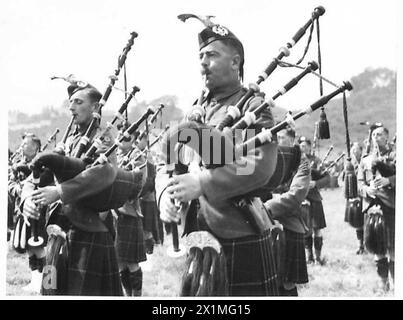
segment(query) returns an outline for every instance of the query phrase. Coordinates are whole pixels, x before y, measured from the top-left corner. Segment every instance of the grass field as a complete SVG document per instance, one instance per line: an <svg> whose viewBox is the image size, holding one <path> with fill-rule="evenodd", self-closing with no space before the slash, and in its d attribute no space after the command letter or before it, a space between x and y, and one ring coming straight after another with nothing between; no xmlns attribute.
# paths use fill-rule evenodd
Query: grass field
<svg viewBox="0 0 403 320"><path fill-rule="evenodd" d="M357 243L354 229L344 222L344 201L342 188L330 190L324 190L322 194L327 223L327 228L323 230L324 241L323 252L326 262L325 266L313 265L308 265L309 283L299 287L299 295L303 297L359 297L363 298L374 297L393 297L393 287L387 294L381 290L372 254L356 255ZM180 280L184 264L185 257L177 258L172 258L167 255L167 248L172 240L167 236L164 246L156 246L153 254L148 257L148 261L142 265L144 277L143 284L143 297L178 297ZM9 249L7 258L6 295L18 296L35 295L35 293L22 291L22 287L29 283L30 277L27 255L20 255Z"/></svg>

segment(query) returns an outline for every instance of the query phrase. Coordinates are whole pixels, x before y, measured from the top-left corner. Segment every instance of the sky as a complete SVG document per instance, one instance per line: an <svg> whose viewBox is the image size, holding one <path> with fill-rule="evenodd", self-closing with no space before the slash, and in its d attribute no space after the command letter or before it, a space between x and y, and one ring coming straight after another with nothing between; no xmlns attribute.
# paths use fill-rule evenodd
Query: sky
<svg viewBox="0 0 403 320"><path fill-rule="evenodd" d="M131 31L136 31L138 35L127 58L127 70L128 88L137 85L141 90L137 95L137 101L149 101L165 94L176 95L179 99L178 106L185 109L198 97L202 87L198 57L197 33L204 28L199 21L191 19L184 23L177 19L177 14L190 13L215 15L213 21L224 25L236 34L245 46L245 85L256 81L259 74L278 53L279 48L285 45L302 25L307 22L314 8L320 5L327 10L320 20L322 71L324 76L338 84L361 72L368 67L385 67L397 69L397 13L395 1L328 0L280 1L255 0L215 1L167 1L99 0L95 1L3 0L0 16L0 37L3 46L0 58L2 104L11 110L19 110L29 113L37 113L45 106L59 106L66 97L66 84L63 80L51 81L50 77L74 74L79 78L91 83L103 93L116 67L118 57L128 40ZM305 79L292 91L277 101L279 105L288 109L302 108L319 97L318 79L312 75ZM269 96L300 71L280 69L274 72L260 87ZM300 58L307 41L308 32L290 52L290 56L282 60L294 63ZM115 110L123 101L123 93L115 90L104 109ZM310 50L302 65L317 58L316 34L314 35ZM123 88L123 71L116 86ZM325 93L334 89L330 86L325 86Z"/></svg>
<svg viewBox="0 0 403 320"><path fill-rule="evenodd" d="M292 37L308 20L314 8L320 5L327 10L320 20L322 64L323 75L335 83L340 84L368 68L386 67L397 71L400 48L398 44L398 26L403 27L398 1L348 0L235 0L227 1L207 0L197 1L173 0L167 1L157 0L67 0L1 0L0 21L0 82L2 107L11 110L19 110L30 114L39 113L44 106L59 107L66 98L66 82L49 80L53 76L65 76L72 74L104 91L117 65L117 60L132 31L137 31L138 35L127 58L127 76L129 88L136 85L142 89L137 95L137 101L150 101L166 94L178 96L178 107L186 110L199 95L202 87L198 57L197 33L204 27L197 20L188 20L185 24L177 19L177 14L188 13L215 15L213 21L228 27L243 42L245 50L245 84L256 82L257 77ZM276 101L279 106L292 110L305 107L319 98L319 87L317 78L311 76L301 81L297 87ZM269 96L300 71L277 69L260 87ZM5 159L7 130L7 117L1 117L0 131L3 154L1 166L6 167ZM301 56L307 40L307 34L291 51L290 56L283 61L296 62ZM115 90L104 108L113 111L123 102L123 93ZM310 50L302 65L317 59L316 36L314 36ZM5 263L0 263L0 297L5 294ZM403 250L396 250L396 261L403 261ZM403 297L403 287L396 287L396 297ZM5 232L0 232L0 243L5 245ZM4 182L8 180L3 169L0 180ZM333 88L325 84L324 93L331 92ZM0 203L6 204L5 192L1 192L3 197ZM403 238L397 233L397 242L402 243ZM123 83L121 79L116 85L123 89ZM395 267L402 270L402 264Z"/></svg>

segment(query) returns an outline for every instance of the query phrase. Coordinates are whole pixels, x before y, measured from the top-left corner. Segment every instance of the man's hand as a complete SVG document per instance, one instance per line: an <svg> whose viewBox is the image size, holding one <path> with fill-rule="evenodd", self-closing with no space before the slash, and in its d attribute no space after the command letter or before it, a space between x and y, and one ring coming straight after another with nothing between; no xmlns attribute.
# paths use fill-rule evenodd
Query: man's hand
<svg viewBox="0 0 403 320"><path fill-rule="evenodd" d="M32 193L32 199L36 204L41 205L48 205L60 199L60 195L58 191L56 186L46 186L48 187L39 188Z"/></svg>
<svg viewBox="0 0 403 320"><path fill-rule="evenodd" d="M173 198L179 200L177 201L186 202L196 199L202 195L202 191L198 173L186 173L188 174L178 175L171 178L170 185L165 191Z"/></svg>
<svg viewBox="0 0 403 320"><path fill-rule="evenodd" d="M22 215L24 216L24 220L26 221L28 220L27 218L35 219L38 220L40 215L40 213L35 203L32 199L32 197L29 197L25 199L23 206Z"/></svg>
<svg viewBox="0 0 403 320"><path fill-rule="evenodd" d="M161 220L167 223L169 223L173 222L178 223L180 219L180 212L178 208L175 205L172 200L173 200L167 192L166 191L161 195L159 210L160 208L160 216Z"/></svg>
<svg viewBox="0 0 403 320"><path fill-rule="evenodd" d="M364 189L365 192L367 196L372 197L370 198L375 198L377 193L377 190L371 182L370 186L366 186Z"/></svg>
<svg viewBox="0 0 403 320"><path fill-rule="evenodd" d="M384 177L378 177L374 179L373 182L375 188L379 189L389 185L390 183L389 179Z"/></svg>
<svg viewBox="0 0 403 320"><path fill-rule="evenodd" d="M61 155L65 155L65 146L63 142L59 142L54 149L53 152L55 152Z"/></svg>

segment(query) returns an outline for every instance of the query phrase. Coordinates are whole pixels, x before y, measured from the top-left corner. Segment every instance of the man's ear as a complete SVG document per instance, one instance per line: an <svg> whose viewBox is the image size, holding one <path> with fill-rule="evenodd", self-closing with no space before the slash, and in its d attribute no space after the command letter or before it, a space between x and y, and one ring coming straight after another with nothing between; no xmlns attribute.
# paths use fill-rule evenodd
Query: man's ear
<svg viewBox="0 0 403 320"><path fill-rule="evenodd" d="M232 58L232 65L234 69L239 70L240 70L241 58L239 54L234 54Z"/></svg>
<svg viewBox="0 0 403 320"><path fill-rule="evenodd" d="M100 103L99 102L95 102L91 104L92 108L92 111L98 110L98 109L100 105Z"/></svg>

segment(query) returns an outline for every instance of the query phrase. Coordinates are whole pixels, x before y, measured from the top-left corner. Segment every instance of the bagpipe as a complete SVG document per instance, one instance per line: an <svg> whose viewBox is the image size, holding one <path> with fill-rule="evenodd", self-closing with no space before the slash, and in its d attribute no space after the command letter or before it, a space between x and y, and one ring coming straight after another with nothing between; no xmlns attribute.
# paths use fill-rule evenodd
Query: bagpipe
<svg viewBox="0 0 403 320"><path fill-rule="evenodd" d="M43 227L45 218L46 207L39 206L40 216L39 220L26 218L22 215L18 215L15 224L15 230L12 241L13 248L19 253L24 253L27 249L32 248L41 247L46 244L46 234ZM32 172L32 163L22 163L17 165L14 169L18 173L19 181L22 181L32 173L33 173L33 182L36 189L50 184L53 180L50 175L43 176L41 180L37 172ZM46 150L49 144L56 139L59 130L58 127L48 139L46 144L41 148L40 152Z"/></svg>
<svg viewBox="0 0 403 320"><path fill-rule="evenodd" d="M282 48L279 56L275 58L255 84L250 85L246 93L235 106L228 108L227 115L219 125L214 128L200 122L203 117L203 109L199 100L199 104L194 111L195 116L190 116L189 121L170 129L162 144L162 149L168 175L181 174L187 171L186 164L181 162L179 155L184 144L194 151L199 157L204 167L212 169L241 160L243 156L259 147L269 143L273 146L271 159L269 159L272 168L268 174L270 178L265 190L272 190L292 176L292 171L297 168L300 160L294 161L301 155L297 155L287 164L284 158L280 158L281 150L275 143L271 143L276 133L290 125L297 119L322 107L331 99L338 94L347 90L352 90L351 84L347 82L328 95L321 94L321 98L304 110L295 115L288 114L285 120L269 129L264 129L254 137L240 143L236 138L239 132L248 128L257 121L262 111L274 106L273 101L277 96L266 102L255 110L248 112L239 120L241 111L248 100L259 91L258 85L269 76L280 63L281 59L289 54L288 50L298 41L309 27L325 12L322 7L318 7L312 14L312 18L300 29L294 37L292 42L287 43L287 48ZM221 257L222 251L218 241L208 232L199 231L187 234L189 252L186 264L187 268L183 276L182 283L181 295L220 295L223 287L211 280L211 276L218 273L213 266L213 260L216 266ZM271 234L273 251L277 256L275 265L279 268L282 264L275 247L281 243L278 236L281 232ZM298 77L278 92L282 94L297 83ZM203 251L208 248L213 249L215 258L211 258L211 254ZM173 234L174 247L177 240ZM252 192L251 197L260 192ZM280 228L272 228L277 231ZM206 238L202 242L201 237ZM207 243L201 246L201 242ZM218 247L213 246L218 243Z"/></svg>
<svg viewBox="0 0 403 320"><path fill-rule="evenodd" d="M42 147L40 151L42 152L46 150L49 145L52 141L56 141L57 134L61 131L60 130L59 128L56 128L54 132L48 139L44 146Z"/></svg>
<svg viewBox="0 0 403 320"><path fill-rule="evenodd" d="M99 190L92 195L78 200L76 204L97 212L105 211L123 206L125 202L140 192L142 185L142 180L143 172L139 170L128 171L117 167L107 163L109 157L122 142L124 138L129 136L135 132L139 126L153 111L150 108L137 122L133 123L113 145L103 154L101 154L90 166L85 160L72 157L68 157L54 152L42 153L34 160L34 168L39 171L45 168L53 173L58 182L61 183L75 177L80 174L91 176L93 170L98 177L105 171L113 172L114 178L112 184L105 189ZM49 235L48 246L48 253L46 257L46 265L51 266L51 270L56 270L57 274L53 275L57 280L57 287L42 288L42 294L47 295L53 295L61 293L66 284L66 275L60 270L66 270L66 263L67 249L64 245L66 238L66 232L56 224L48 224L47 231Z"/></svg>
<svg viewBox="0 0 403 320"><path fill-rule="evenodd" d="M108 163L108 158L117 148L124 138L130 137L138 128L142 122L146 120L149 115L153 113L153 109L148 109L139 119L126 129L121 137L104 153L100 154L98 158L90 165L83 159L73 157L69 157L52 152L41 153L33 160L33 170L42 171L45 167L52 172L59 183L69 180L81 174L89 176L93 174L100 175L104 172L112 172L114 177L113 182L110 186L105 189L99 191L93 195L78 200L77 204L98 212L114 209L121 207L128 199L141 185L142 175L142 171L129 171L119 168Z"/></svg>
<svg viewBox="0 0 403 320"><path fill-rule="evenodd" d="M326 176L329 172L330 169L337 165L337 164L346 154L343 152L333 161L329 164L325 166L324 167L324 162L327 157L326 155L319 165L319 167L315 169L316 168L311 168L311 175L312 181L317 181L321 179Z"/></svg>
<svg viewBox="0 0 403 320"><path fill-rule="evenodd" d="M201 160L207 168L216 168L233 162L237 160L237 156L241 157L249 151L268 143L272 143L272 137L278 132L286 128L289 124L303 116L312 112L324 105L332 98L346 90L352 90L352 86L349 82L345 82L341 87L329 94L320 98L306 109L292 116L290 115L283 121L271 128L264 130L251 139L239 144L234 144L234 141L231 130L226 130L220 131L207 125L193 121L187 122L170 129L162 144L163 155L167 164L167 171L171 177L175 171L176 175L183 173L183 165L179 159L177 145L185 144L196 152L199 156ZM271 176L268 183L263 189L267 192L274 189L290 177L291 167L279 158L274 155L278 149L274 147L272 159L267 159L272 162L272 170L267 173ZM198 261L193 260L187 262L189 266L183 278L184 280L183 287L190 282L190 278L195 275L189 275L190 264L198 265ZM273 233L273 250L280 243L275 241L281 235L278 226ZM219 152L212 155L210 151L212 145L211 141L215 141L217 146L221 147ZM240 119L240 123L252 123L246 119L246 117ZM261 193L261 190L255 190L254 195ZM217 258L222 251L216 251ZM190 244L190 249L198 245ZM280 265L281 261L277 260L276 265ZM178 241L175 237L173 233L173 241ZM290 160L289 164L293 162L295 167L295 162ZM249 222L254 218L248 218ZM197 252L194 259L197 259ZM174 246L179 244L175 242ZM214 237L209 234L209 237ZM273 220L273 227L275 223Z"/></svg>
<svg viewBox="0 0 403 320"><path fill-rule="evenodd" d="M128 52L130 51L135 39L138 35L136 32L132 32L130 38L127 43L118 59L118 65L115 70L114 75L110 77L109 83L99 103L98 110L93 113L93 118L90 123L84 135L80 141L79 145L76 152L74 156L79 159L84 152L89 142L89 140L93 132L96 128L98 126L101 115L102 108L106 103L111 93L115 83L126 60Z"/></svg>
<svg viewBox="0 0 403 320"><path fill-rule="evenodd" d="M156 138L142 151L138 153L134 159L130 161L125 165L125 169L127 170L131 170L136 167L136 163L151 150L152 147L159 142L166 132L169 130L170 126L166 124L166 126ZM145 163L139 165L138 168L141 169L147 164Z"/></svg>
<svg viewBox="0 0 403 320"><path fill-rule="evenodd" d="M137 36L137 32L132 32L128 41L118 59L118 65L110 79L107 87L102 96L98 106L97 111L93 113L93 117L84 135L81 139L73 157L66 157L63 150L57 149L52 152L43 153L37 156L33 164L34 170L38 172L49 171L55 176L59 183L70 179L85 171L83 174L91 174L91 170L101 170L97 173L102 175L102 170L108 170L113 172L115 179L111 186L105 190L100 190L100 194L92 196L76 201L85 207L99 212L120 206L125 202L130 195L130 192L135 192L135 186L141 185L141 172L124 172L108 164L98 168L94 165L89 165L90 159L95 153L106 131L103 132L100 139L95 142L89 154L85 157L85 161L80 158L87 148L91 137L94 131L98 126L101 115L102 108L106 103L118 78L122 67L124 67L127 56ZM50 274L51 278L58 284L55 286L42 286L42 295L49 295L62 294L66 287L67 247L65 246L66 234L64 230L57 224L48 224L47 231L49 237L47 254L46 259L46 266L50 266L51 272L57 269L57 274ZM140 88L134 87L132 91L115 116L113 122L120 118L127 107L130 100ZM61 78L79 87L86 87L88 84L81 81L77 81L72 74L66 78ZM73 115L66 129L62 139L63 149L71 130L74 120ZM109 196L113 194L118 198L110 199ZM108 125L106 130L110 130L111 124ZM54 210L61 209L60 204ZM50 79L56 79L61 77L53 77ZM98 161L98 163L103 163L103 161ZM107 160L106 157L101 160Z"/></svg>
<svg viewBox="0 0 403 320"><path fill-rule="evenodd" d="M234 148L232 139L228 134L228 130L223 134L220 132L228 125L234 122L239 116L244 103L253 95L255 86L251 86L244 96L236 106L228 110L229 114L215 129L200 122L202 115L200 106L195 108L195 113L189 118L199 120L184 123L170 130L166 137L172 137L167 140L163 140L162 149L166 148L171 149L167 146L177 146L174 140L176 136L180 144L187 144L189 147L189 142L196 132L197 138L193 139L191 149L198 149L199 145L201 149L196 151L199 155L203 154L210 158L202 157L203 162L206 168L212 168L218 164L222 165L222 159L231 159ZM231 127L231 133L236 134L254 124L255 124L261 113L269 107L274 107L274 100L283 95L295 86L307 74L318 68L316 63L312 60L302 72L282 87L272 98L258 106L255 110L248 112ZM261 189L261 196L267 195L269 191L275 188L275 179L281 179L284 181L289 178L294 169L298 166L300 159L300 153L299 148L289 147L281 147L282 151L278 153L279 165L274 175L272 184L268 184L266 190ZM172 223L171 227L173 238L173 249L170 251L172 256L176 256L175 252L179 254L180 250L176 224ZM215 145L221 146L221 159L217 159L217 155L213 150ZM166 170L171 177L174 172L178 175L178 170L167 165L170 169ZM178 163L180 168L179 171L183 170L184 166ZM179 141L179 136L184 137L184 140ZM282 175L282 172L288 172L288 175ZM171 157L171 150L169 150L169 157ZM202 95L199 101L199 106L202 99ZM286 167L293 170L284 170ZM243 98L249 96L247 100ZM170 159L167 163L171 163Z"/></svg>
<svg viewBox="0 0 403 320"><path fill-rule="evenodd" d="M93 161L93 157L102 144L105 139L105 137L109 131L110 131L117 120L124 120L123 114L127 109L130 102L137 92L141 89L136 86L134 86L129 94L114 116L111 122L107 122L106 127L101 133L98 138L95 139L93 143L90 147L86 152L84 156L84 161L89 164Z"/></svg>
<svg viewBox="0 0 403 320"><path fill-rule="evenodd" d="M165 106L162 104L160 104L160 106L151 117L149 121L146 122L146 126L145 127L139 134L137 138L138 141L142 140L147 134L148 136L149 127L155 122L157 118L160 113L162 114L162 110Z"/></svg>
<svg viewBox="0 0 403 320"><path fill-rule="evenodd" d="M39 219L33 219L25 217L21 214L17 216L12 242L13 249L19 253L24 253L27 249L34 248L38 248L43 247L46 243L47 237L44 228L45 222L44 222L46 211L47 210L46 206L38 205L39 215ZM42 187L48 184L49 181L45 179L41 181L39 172L35 170L32 170L34 189L35 191L38 187Z"/></svg>

